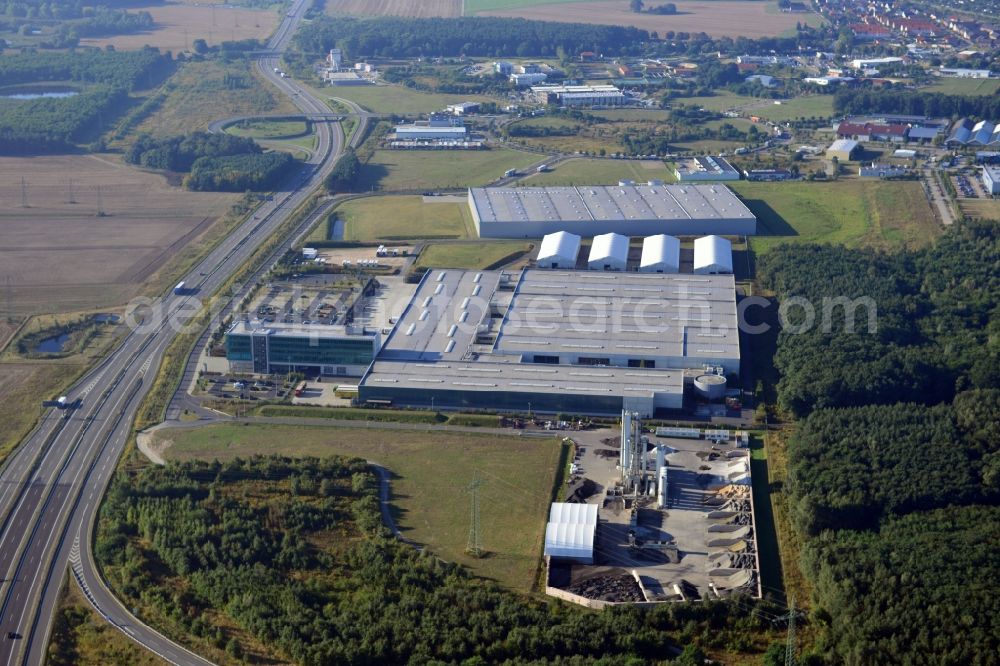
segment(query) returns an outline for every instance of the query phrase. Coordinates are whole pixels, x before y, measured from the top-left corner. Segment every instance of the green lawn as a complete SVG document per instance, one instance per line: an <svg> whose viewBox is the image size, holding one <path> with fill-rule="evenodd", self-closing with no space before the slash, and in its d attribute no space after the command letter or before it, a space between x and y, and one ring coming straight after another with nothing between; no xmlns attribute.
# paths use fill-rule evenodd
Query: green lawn
<svg viewBox="0 0 1000 666"><path fill-rule="evenodd" d="M424 204L421 195L408 196L391 196L366 198L345 202L332 213L345 221L345 240L358 241L429 239L457 239L475 237L475 231L466 203L442 203ZM317 231L324 238L328 238L324 224Z"/></svg>
<svg viewBox="0 0 1000 666"><path fill-rule="evenodd" d="M669 103L673 105L684 105L697 107L712 111L722 112L737 107L760 102L756 98L741 96L722 89L715 94L710 96L692 97L678 97L669 99Z"/></svg>
<svg viewBox="0 0 1000 666"><path fill-rule="evenodd" d="M756 183L741 181L731 184L758 218L758 236L751 238L751 247L756 253L764 252L781 243L796 242L814 242L885 248L914 247L927 244L941 232L918 182L898 182L874 180L847 179L828 183L793 182L789 183Z"/></svg>
<svg viewBox="0 0 1000 666"><path fill-rule="evenodd" d="M469 567L475 573L521 591L530 590L540 561L548 508L563 448L557 438L529 438L419 430L386 430L359 428L227 424L196 428L159 430L156 443L172 442L163 454L169 460L202 459L229 459L237 456L268 455L358 456L379 463L392 472L392 503L398 524L406 536L429 547L434 554ZM481 528L487 557L475 560L464 553L469 528L470 498L465 489L477 474L482 483L479 490Z"/></svg>
<svg viewBox="0 0 1000 666"><path fill-rule="evenodd" d="M777 122L782 122L794 120L800 118L822 117L827 118L833 116L834 112L832 95L810 95L781 101L781 105L777 105L772 102L758 108L749 108L744 111L749 115L754 115Z"/></svg>
<svg viewBox="0 0 1000 666"><path fill-rule="evenodd" d="M610 121L617 122L623 121L630 122L664 122L671 118L671 112L666 110L652 109L616 109L612 110L592 110L587 113Z"/></svg>
<svg viewBox="0 0 1000 666"><path fill-rule="evenodd" d="M306 134L308 127L304 121L255 121L229 126L225 131L230 134L257 139L296 137Z"/></svg>
<svg viewBox="0 0 1000 666"><path fill-rule="evenodd" d="M521 185L532 186L582 185L612 185L623 179L631 179L637 182L646 182L650 179L660 179L668 182L673 181L673 176L662 161L643 160L591 159L575 158L556 164L549 172L532 174L519 181Z"/></svg>
<svg viewBox="0 0 1000 666"><path fill-rule="evenodd" d="M481 95L431 93L414 90L400 85L375 85L373 86L345 86L317 89L317 93L325 98L335 97L350 100L375 113L408 114L426 114L433 111L442 110L449 104L467 101L490 102L502 102L498 98Z"/></svg>
<svg viewBox="0 0 1000 666"><path fill-rule="evenodd" d="M1000 87L1000 79L975 79L949 78L942 77L937 79L930 85L921 88L921 91L942 93L952 95L994 95Z"/></svg>
<svg viewBox="0 0 1000 666"><path fill-rule="evenodd" d="M463 188L485 185L503 176L505 171L512 168L518 169L526 167L542 159L539 155L501 148L491 150L469 151L456 151L378 150L363 168L359 180L359 188L367 190L373 188L392 191L405 190L425 190Z"/></svg>
<svg viewBox="0 0 1000 666"><path fill-rule="evenodd" d="M509 257L516 257L530 250L533 245L519 241L508 241L492 242L484 241L476 243L446 243L430 244L423 249L416 263L417 268L434 268L483 269Z"/></svg>

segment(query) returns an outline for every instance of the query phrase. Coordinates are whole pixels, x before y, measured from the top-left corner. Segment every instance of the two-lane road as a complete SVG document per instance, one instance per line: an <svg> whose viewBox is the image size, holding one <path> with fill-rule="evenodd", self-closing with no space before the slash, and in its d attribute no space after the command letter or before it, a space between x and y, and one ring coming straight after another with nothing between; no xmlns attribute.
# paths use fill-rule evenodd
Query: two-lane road
<svg viewBox="0 0 1000 666"><path fill-rule="evenodd" d="M0 470L0 571L0 664L43 664L60 585L68 565L101 615L136 641L171 662L184 665L208 663L139 622L106 590L93 562L91 537L101 499L130 435L135 413L151 386L165 351L178 332L163 318L149 314L143 326L131 332L110 355L67 392L70 401L82 398L81 409L63 412L52 409ZM212 251L184 280L197 295L167 295L159 306L164 316L198 310L197 296L210 296L249 260L255 249L270 236L323 180L341 152L341 130L330 123L316 123L317 147L308 163L273 198ZM296 0L257 64L262 74L291 98L304 114L329 113L329 108L294 82L275 75L274 68L308 5L308 0Z"/></svg>

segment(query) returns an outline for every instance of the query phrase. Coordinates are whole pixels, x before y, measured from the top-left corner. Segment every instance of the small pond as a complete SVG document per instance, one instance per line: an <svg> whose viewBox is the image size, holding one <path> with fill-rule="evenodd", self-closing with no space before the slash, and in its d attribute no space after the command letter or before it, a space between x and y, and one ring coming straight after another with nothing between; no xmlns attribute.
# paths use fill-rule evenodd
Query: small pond
<svg viewBox="0 0 1000 666"><path fill-rule="evenodd" d="M64 347L70 341L70 334L64 333L59 335L54 336L43 339L37 344L33 351L36 353L58 353L64 351Z"/></svg>

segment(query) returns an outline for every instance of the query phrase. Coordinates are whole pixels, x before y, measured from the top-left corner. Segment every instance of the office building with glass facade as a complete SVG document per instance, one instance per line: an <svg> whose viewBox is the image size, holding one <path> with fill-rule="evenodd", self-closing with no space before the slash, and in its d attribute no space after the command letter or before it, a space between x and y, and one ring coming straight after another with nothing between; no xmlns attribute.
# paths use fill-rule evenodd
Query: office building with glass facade
<svg viewBox="0 0 1000 666"><path fill-rule="evenodd" d="M232 373L281 374L291 372L302 372L310 375L361 376L376 357L380 343L378 330L360 327L316 324L288 324L239 321L227 332L225 340L226 356Z"/></svg>

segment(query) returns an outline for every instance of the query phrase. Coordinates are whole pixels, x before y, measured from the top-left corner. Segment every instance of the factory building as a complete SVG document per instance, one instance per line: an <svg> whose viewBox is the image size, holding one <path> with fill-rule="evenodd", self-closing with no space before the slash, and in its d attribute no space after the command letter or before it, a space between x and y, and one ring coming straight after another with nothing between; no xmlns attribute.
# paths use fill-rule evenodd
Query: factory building
<svg viewBox="0 0 1000 666"><path fill-rule="evenodd" d="M313 324L292 324L237 321L225 335L226 358L232 373L279 374L294 372L328 375L361 376L374 359L379 349L380 339L378 331L361 327Z"/></svg>
<svg viewBox="0 0 1000 666"><path fill-rule="evenodd" d="M630 242L628 237L614 233L598 235L593 239L588 260L588 269L593 270L616 271L625 271L627 262Z"/></svg>
<svg viewBox="0 0 1000 666"><path fill-rule="evenodd" d="M729 181L740 180L740 173L727 161L723 157L705 156L699 156L688 159L676 161L674 172L676 178L679 182L702 181Z"/></svg>
<svg viewBox="0 0 1000 666"><path fill-rule="evenodd" d="M668 235L752 235L756 233L756 218L732 191L724 185L667 185L648 183L644 185L621 184L617 186L486 188L470 188L468 196L470 210L480 238L540 238L547 234L566 231L582 236L595 236L606 233L617 233L628 236Z"/></svg>
<svg viewBox="0 0 1000 666"><path fill-rule="evenodd" d="M695 239L694 244L694 253L693 272L698 275L732 274L733 270L732 251L732 245L729 240L715 235Z"/></svg>
<svg viewBox="0 0 1000 666"><path fill-rule="evenodd" d="M992 195L1000 194L1000 166L991 164L985 164L983 168L982 180L986 191Z"/></svg>
<svg viewBox="0 0 1000 666"><path fill-rule="evenodd" d="M545 235L540 246L536 264L539 268L564 269L575 269L579 254L582 237L562 231Z"/></svg>
<svg viewBox="0 0 1000 666"><path fill-rule="evenodd" d="M545 533L544 556L582 564L594 564L594 544L598 522L598 505L592 504L553 502L550 507L550 514Z"/></svg>
<svg viewBox="0 0 1000 666"><path fill-rule="evenodd" d="M620 89L612 85L582 85L578 86L558 85L548 85L540 86L536 85L532 87L532 92L538 102L544 104L555 104L567 107L621 106L625 104L627 99Z"/></svg>
<svg viewBox="0 0 1000 666"><path fill-rule="evenodd" d="M441 126L419 125L401 125L395 127L395 138L399 141L424 141L439 140L462 141L466 140L467 130L464 126Z"/></svg>
<svg viewBox="0 0 1000 666"><path fill-rule="evenodd" d="M692 275L526 269L518 272L439 270L428 271L359 385L359 400L368 404L447 409L482 409L539 413L616 414L625 408L645 415L682 408L686 374L702 374L706 365L739 374L740 358L734 280L731 275Z"/></svg>
<svg viewBox="0 0 1000 666"><path fill-rule="evenodd" d="M680 267L680 242L677 238L661 234L653 236L646 237L643 242L639 271L645 273L665 273L670 274L679 273Z"/></svg>
<svg viewBox="0 0 1000 666"><path fill-rule="evenodd" d="M832 159L836 157L840 162L850 161L854 159L860 154L861 150L860 144L856 140L848 139L839 139L834 141L826 151L826 155L827 159Z"/></svg>

